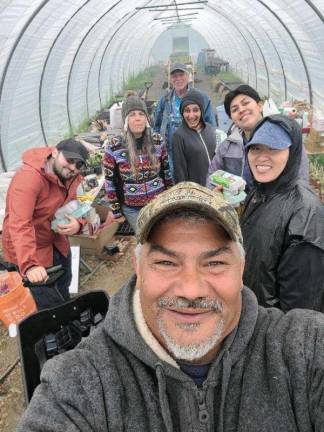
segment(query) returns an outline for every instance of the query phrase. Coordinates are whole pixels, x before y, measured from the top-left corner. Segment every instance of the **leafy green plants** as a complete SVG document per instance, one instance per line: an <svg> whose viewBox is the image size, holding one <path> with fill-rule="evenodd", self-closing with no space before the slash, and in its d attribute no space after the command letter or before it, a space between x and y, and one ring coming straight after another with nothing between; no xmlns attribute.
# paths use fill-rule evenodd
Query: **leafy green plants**
<svg viewBox="0 0 324 432"><path fill-rule="evenodd" d="M94 167L95 166L101 165L103 157L103 154L100 152L96 152L95 154L91 154L88 159L87 161L87 165L90 166Z"/></svg>
<svg viewBox="0 0 324 432"><path fill-rule="evenodd" d="M241 79L236 75L230 71L221 71L215 76L219 79L227 83L236 83L241 82Z"/></svg>
<svg viewBox="0 0 324 432"><path fill-rule="evenodd" d="M310 165L309 163L310 171L310 177L315 180L318 180L321 184L324 189L324 155L311 155L310 157L309 155Z"/></svg>
<svg viewBox="0 0 324 432"><path fill-rule="evenodd" d="M128 90L133 90L137 91L143 89L144 87L145 82L153 81L152 80L153 78L161 68L161 66L155 65L147 68L138 74L136 75L130 76L126 82L124 83L123 90L125 92Z"/></svg>

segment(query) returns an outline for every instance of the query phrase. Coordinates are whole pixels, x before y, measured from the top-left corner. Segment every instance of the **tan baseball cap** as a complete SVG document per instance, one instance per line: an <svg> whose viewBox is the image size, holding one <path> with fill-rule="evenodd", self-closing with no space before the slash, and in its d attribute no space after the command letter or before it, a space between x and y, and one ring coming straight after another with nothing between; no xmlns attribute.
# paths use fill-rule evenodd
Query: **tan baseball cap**
<svg viewBox="0 0 324 432"><path fill-rule="evenodd" d="M193 182L183 182L176 185L160 194L140 211L137 221L137 242L143 244L147 239L151 230L159 220L173 210L182 208L200 210L203 215L207 215L213 219L223 227L233 241L239 242L243 244L242 236L237 213L233 207L225 200L220 192L215 192L208 189Z"/></svg>

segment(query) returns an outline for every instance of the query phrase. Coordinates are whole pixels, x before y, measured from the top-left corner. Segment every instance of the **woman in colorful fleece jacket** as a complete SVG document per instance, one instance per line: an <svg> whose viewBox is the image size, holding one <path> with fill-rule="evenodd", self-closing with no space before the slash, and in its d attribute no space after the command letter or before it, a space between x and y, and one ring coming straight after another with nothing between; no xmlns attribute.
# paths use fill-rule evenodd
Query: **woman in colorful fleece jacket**
<svg viewBox="0 0 324 432"><path fill-rule="evenodd" d="M115 219L125 216L132 228L136 232L136 222L139 210L164 190L173 185L166 147L160 134L151 132L146 105L138 96L130 95L123 104L122 113L124 124L124 133L112 138L106 149L104 160L106 194Z"/></svg>

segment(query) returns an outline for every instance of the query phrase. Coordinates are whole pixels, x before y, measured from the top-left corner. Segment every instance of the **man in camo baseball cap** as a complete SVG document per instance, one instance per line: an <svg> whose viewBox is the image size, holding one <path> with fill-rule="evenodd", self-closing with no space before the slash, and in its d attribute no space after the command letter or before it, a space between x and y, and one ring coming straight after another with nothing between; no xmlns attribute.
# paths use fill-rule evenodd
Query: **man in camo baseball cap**
<svg viewBox="0 0 324 432"><path fill-rule="evenodd" d="M192 182L182 182L158 195L157 197L143 208L140 213L137 222L137 241L142 244L148 239L151 229L158 223L160 219L171 211L182 208L200 210L202 215L206 215L213 219L222 226L232 240L243 244L241 231L237 214L235 210L223 197L221 193L212 191L204 187Z"/></svg>

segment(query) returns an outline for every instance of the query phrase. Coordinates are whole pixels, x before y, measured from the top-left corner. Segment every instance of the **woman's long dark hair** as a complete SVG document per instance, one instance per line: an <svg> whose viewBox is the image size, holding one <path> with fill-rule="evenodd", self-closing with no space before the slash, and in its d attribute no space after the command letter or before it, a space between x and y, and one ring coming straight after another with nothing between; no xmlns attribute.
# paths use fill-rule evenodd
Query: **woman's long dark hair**
<svg viewBox="0 0 324 432"><path fill-rule="evenodd" d="M157 169L159 166L159 162L156 157L155 152L153 138L150 125L147 120L146 126L143 132L142 154L145 154L148 158L150 165L153 169ZM136 176L137 172L137 168L138 152L135 138L133 134L130 130L128 124L128 115L125 120L124 131L124 137L125 141L129 154L129 159L131 166L132 171Z"/></svg>

